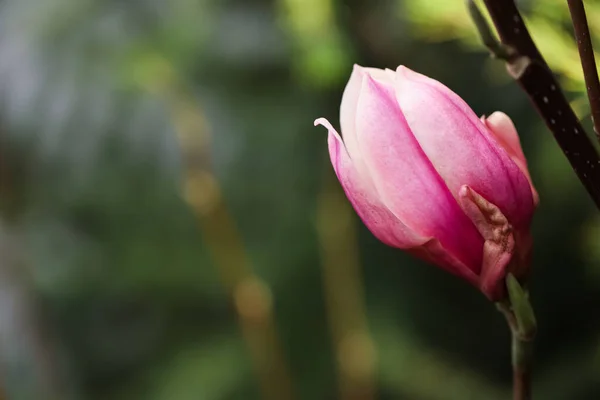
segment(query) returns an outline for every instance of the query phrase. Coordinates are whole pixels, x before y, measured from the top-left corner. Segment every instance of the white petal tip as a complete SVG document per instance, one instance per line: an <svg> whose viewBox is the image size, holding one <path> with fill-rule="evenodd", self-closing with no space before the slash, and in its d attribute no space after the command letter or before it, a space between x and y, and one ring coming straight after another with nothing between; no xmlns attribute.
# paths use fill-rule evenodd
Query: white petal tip
<svg viewBox="0 0 600 400"><path fill-rule="evenodd" d="M507 114L501 111L495 111L489 116L495 116L499 118L510 118Z"/></svg>
<svg viewBox="0 0 600 400"><path fill-rule="evenodd" d="M396 76L397 76L399 80L405 80L414 81L418 82L422 76L422 74L418 73L403 65L401 65L397 67L396 72Z"/></svg>
<svg viewBox="0 0 600 400"><path fill-rule="evenodd" d="M509 116L505 113L501 111L495 111L489 116L488 116L487 120L494 124L498 125L506 123L514 126L514 124Z"/></svg>
<svg viewBox="0 0 600 400"><path fill-rule="evenodd" d="M327 119L320 117L322 118L318 118L314 121L314 125L315 127L320 125L324 127L329 130L334 130L334 129Z"/></svg>
<svg viewBox="0 0 600 400"><path fill-rule="evenodd" d="M406 73L408 69L407 67L403 65L399 65L396 69L396 72L402 74Z"/></svg>

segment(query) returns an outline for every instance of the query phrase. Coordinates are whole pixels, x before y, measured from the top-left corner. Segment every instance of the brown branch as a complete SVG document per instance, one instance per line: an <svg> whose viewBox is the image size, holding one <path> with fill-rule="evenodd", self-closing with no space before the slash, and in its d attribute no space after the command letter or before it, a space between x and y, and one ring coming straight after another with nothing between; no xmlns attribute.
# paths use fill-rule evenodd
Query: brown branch
<svg viewBox="0 0 600 400"><path fill-rule="evenodd" d="M600 158L591 141L586 134L579 120L571 108L556 79L533 41L513 0L483 0L486 6L498 33L503 46L509 49L514 56L507 60L507 65L509 72L527 94L531 101L551 132L579 178L598 208L600 208Z"/></svg>
<svg viewBox="0 0 600 400"><path fill-rule="evenodd" d="M520 55L539 62L546 66L545 61L533 41L513 0L483 0L486 6L498 33L503 44L513 47Z"/></svg>
<svg viewBox="0 0 600 400"><path fill-rule="evenodd" d="M586 16L584 5L582 0L567 0L573 23L574 31L580 56L589 101L590 105L594 131L600 141L600 83L597 70L592 42Z"/></svg>

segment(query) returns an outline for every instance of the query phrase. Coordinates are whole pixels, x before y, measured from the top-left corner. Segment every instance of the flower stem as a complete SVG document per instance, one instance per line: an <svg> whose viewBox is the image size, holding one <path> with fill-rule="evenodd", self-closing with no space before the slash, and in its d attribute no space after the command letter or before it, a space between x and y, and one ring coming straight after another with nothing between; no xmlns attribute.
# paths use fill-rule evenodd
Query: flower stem
<svg viewBox="0 0 600 400"><path fill-rule="evenodd" d="M532 353L533 344L532 339L526 340L521 337L517 331L511 328L512 336L512 357L513 379L513 400L531 400L532 398L531 379Z"/></svg>
<svg viewBox="0 0 600 400"><path fill-rule="evenodd" d="M503 313L511 330L512 344L513 394L513 400L532 400L532 395L531 379L532 373L533 351L533 341L537 329L537 325L533 309L530 302L528 293L513 275L509 274L506 279L508 294L508 298L501 302L497 303L498 310Z"/></svg>

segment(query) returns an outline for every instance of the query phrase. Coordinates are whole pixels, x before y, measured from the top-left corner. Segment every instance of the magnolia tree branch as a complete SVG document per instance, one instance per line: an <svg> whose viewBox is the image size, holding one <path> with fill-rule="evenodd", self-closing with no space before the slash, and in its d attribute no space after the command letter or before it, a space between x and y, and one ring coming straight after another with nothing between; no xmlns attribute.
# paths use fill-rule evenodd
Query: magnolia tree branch
<svg viewBox="0 0 600 400"><path fill-rule="evenodd" d="M495 47L487 45L489 38L483 38L484 42L495 56L506 61L508 71L526 93L551 132L579 178L598 208L600 208L600 157L569 104L556 79L533 41L513 0L483 0L502 42ZM476 9L473 1L469 0L469 5L472 12ZM501 52L495 51L498 46L503 49ZM480 22L475 19L476 24L480 29Z"/></svg>
<svg viewBox="0 0 600 400"><path fill-rule="evenodd" d="M594 131L600 141L600 83L597 70L592 42L586 16L584 5L582 0L567 0L568 3L574 30L583 70L592 117L594 127Z"/></svg>

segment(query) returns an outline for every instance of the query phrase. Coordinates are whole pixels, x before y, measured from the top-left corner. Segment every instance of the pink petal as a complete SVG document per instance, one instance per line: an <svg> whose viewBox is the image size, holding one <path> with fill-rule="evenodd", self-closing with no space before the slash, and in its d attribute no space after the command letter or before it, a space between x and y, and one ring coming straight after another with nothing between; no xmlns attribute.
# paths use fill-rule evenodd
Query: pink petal
<svg viewBox="0 0 600 400"><path fill-rule="evenodd" d="M481 266L483 240L472 224L464 214L414 137L396 103L393 89L368 76L364 80L358 103L356 120L357 138L363 159L382 201L393 214L406 225L423 236L436 238L447 251L472 270L478 272Z"/></svg>
<svg viewBox="0 0 600 400"><path fill-rule="evenodd" d="M378 239L388 245L404 249L410 249L410 252L419 257L442 267L451 272L464 278L474 285L477 285L477 275L443 247L439 241L431 237L425 237L415 232L400 221L381 201L377 192L372 190L373 186L371 182L365 182L356 171L350 158L337 132L326 119L321 118L315 121L315 125L320 124L328 128L329 132L328 142L331 161L337 176L351 204L363 222Z"/></svg>
<svg viewBox="0 0 600 400"><path fill-rule="evenodd" d="M329 130L328 142L331 161L337 176L347 196L357 213L365 224L378 239L391 246L402 248L411 248L427 242L430 238L419 235L396 218L381 202L372 182L358 174L337 132L326 119L321 118L315 121L315 125L320 124Z"/></svg>
<svg viewBox="0 0 600 400"><path fill-rule="evenodd" d="M461 98L439 82L400 66L397 71L396 88L396 97L403 114L421 147L449 188L453 196L457 199L460 186L467 184L488 200L499 207L514 226L527 226L530 222L534 207L533 197L526 177L500 146L496 142L480 120Z"/></svg>
<svg viewBox="0 0 600 400"><path fill-rule="evenodd" d="M539 204L539 196L533 184L527 165L527 161L522 149L519 136L511 119L504 112L495 112L487 118L482 118L482 120L494 137L500 146L504 148L511 158L527 178L530 184L535 204Z"/></svg>
<svg viewBox="0 0 600 400"><path fill-rule="evenodd" d="M350 156L354 161L361 170L359 163L361 163L360 151L356 139L356 111L359 97L362 85L363 76L362 67L355 64L352 73L343 93L340 109L340 124L345 146Z"/></svg>
<svg viewBox="0 0 600 400"><path fill-rule="evenodd" d="M361 175L365 174L365 169L360 150L356 138L356 111L364 77L368 75L376 78L390 87L393 87L393 81L395 78L393 71L374 68L366 68L355 64L352 73L343 93L340 109L340 125L344 144L357 170Z"/></svg>

